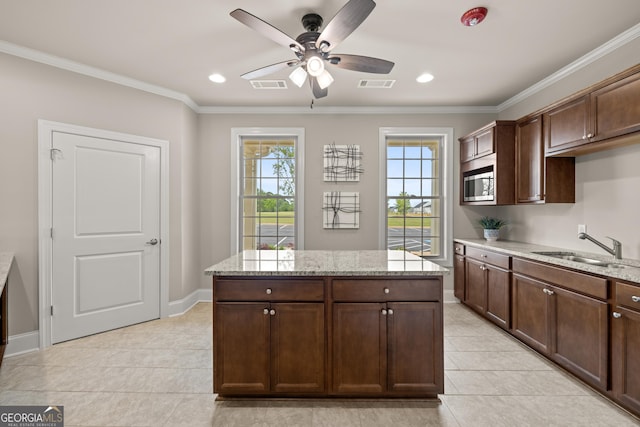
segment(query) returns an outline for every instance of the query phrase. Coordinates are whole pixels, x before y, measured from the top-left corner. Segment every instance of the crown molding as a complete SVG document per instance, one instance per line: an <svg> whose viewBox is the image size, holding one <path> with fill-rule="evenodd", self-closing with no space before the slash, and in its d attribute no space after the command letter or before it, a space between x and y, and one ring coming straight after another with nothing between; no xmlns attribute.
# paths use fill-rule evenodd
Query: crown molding
<svg viewBox="0 0 640 427"><path fill-rule="evenodd" d="M500 104L496 108L499 113L513 106L570 75L634 40L640 36L640 23L636 25L571 63L535 84L526 89Z"/></svg>
<svg viewBox="0 0 640 427"><path fill-rule="evenodd" d="M493 106L435 106L431 107L425 106L408 107L394 106L383 107L349 106L340 106L324 107L320 106L306 107L297 106L279 107L254 107L246 106L228 107L223 106L219 107L201 107L196 111L201 114L365 114L369 115L374 114L466 114L494 114L498 112L497 108Z"/></svg>
<svg viewBox="0 0 640 427"><path fill-rule="evenodd" d="M53 55L0 40L0 52L1 52L58 68L106 81L129 87L182 102L193 110L197 112L199 107L190 97L185 94L138 80L73 61Z"/></svg>

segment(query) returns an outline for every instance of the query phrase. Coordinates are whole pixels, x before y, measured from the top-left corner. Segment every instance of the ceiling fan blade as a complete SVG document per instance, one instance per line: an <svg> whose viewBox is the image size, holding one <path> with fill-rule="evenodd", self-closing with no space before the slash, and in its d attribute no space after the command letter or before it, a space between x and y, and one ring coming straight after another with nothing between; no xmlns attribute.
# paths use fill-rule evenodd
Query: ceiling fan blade
<svg viewBox="0 0 640 427"><path fill-rule="evenodd" d="M276 72L287 68L296 66L300 64L300 61L292 60L277 63L254 70L241 75L242 78L249 80L259 78Z"/></svg>
<svg viewBox="0 0 640 427"><path fill-rule="evenodd" d="M293 45L298 47L302 53L304 51L304 47L294 39L288 35L276 28L259 18L242 9L236 9L230 13L230 16L268 38L279 44L289 48Z"/></svg>
<svg viewBox="0 0 640 427"><path fill-rule="evenodd" d="M376 5L373 0L349 0L338 12L325 27L316 41L316 46L320 49L325 41L329 45L323 48L324 51L329 51L334 48L355 30L369 15Z"/></svg>
<svg viewBox="0 0 640 427"><path fill-rule="evenodd" d="M316 77L309 76L309 79L312 90L314 97L315 98L317 99L328 96L328 88L322 89L319 85L317 81Z"/></svg>
<svg viewBox="0 0 640 427"><path fill-rule="evenodd" d="M344 69L363 72L381 74L387 74L391 71L395 64L389 61L377 58L357 55L341 54L335 54L327 58L327 61L337 67ZM335 61L339 59L337 63Z"/></svg>

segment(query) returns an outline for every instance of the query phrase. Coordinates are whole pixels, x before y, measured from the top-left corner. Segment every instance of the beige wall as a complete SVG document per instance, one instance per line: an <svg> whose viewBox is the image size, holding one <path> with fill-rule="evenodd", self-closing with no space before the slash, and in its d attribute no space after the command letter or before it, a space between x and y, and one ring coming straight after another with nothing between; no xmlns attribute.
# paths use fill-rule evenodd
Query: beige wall
<svg viewBox="0 0 640 427"><path fill-rule="evenodd" d="M192 163L195 156L195 133L197 116L180 102L0 53L0 116L2 120L0 128L0 251L16 252L16 261L10 278L9 315L9 335L15 335L37 330L38 326L37 143L37 120L42 119L168 140L170 144L170 294L172 299L184 297L184 288L193 289L199 286L199 277L192 275L192 265L183 266L182 252L193 254L194 223L197 223L197 210L193 205L197 200L193 187L183 192L183 186L190 185L197 179L191 165L183 166L182 160Z"/></svg>
<svg viewBox="0 0 640 427"><path fill-rule="evenodd" d="M455 143L454 166L456 177L458 172L458 149L457 138L495 119L493 114L438 114L420 115L368 114L315 114L281 115L242 114L230 115L215 114L211 115L201 115L199 126L201 181L201 231L202 235L201 270L230 255L230 165L231 129L238 127L301 127L305 129L305 184L304 193L305 249L378 249L379 193L378 155L379 127L453 127ZM364 171L359 183L335 184L323 182L323 146L330 143L343 144L359 144L363 154L362 166ZM349 191L359 191L361 207L360 228L356 230L326 230L322 228L322 193L334 189ZM458 217L462 220L461 229L468 229L457 202L454 202L454 227L458 224ZM458 200L457 183L456 179L454 201ZM203 286L210 286L210 282L203 278Z"/></svg>
<svg viewBox="0 0 640 427"><path fill-rule="evenodd" d="M611 243L605 236L615 237L623 243L623 256L627 258L640 259L640 234L638 222L640 205L640 143L632 146L576 157L576 203L527 206L497 207L491 211L513 223L505 233L509 239L548 245L602 254L607 254L592 243L577 239L577 224L587 224L587 233L606 243ZM638 63L640 48L640 38L624 46L520 103L500 113L500 119L516 119L611 76ZM456 232L457 237L467 237L464 233Z"/></svg>

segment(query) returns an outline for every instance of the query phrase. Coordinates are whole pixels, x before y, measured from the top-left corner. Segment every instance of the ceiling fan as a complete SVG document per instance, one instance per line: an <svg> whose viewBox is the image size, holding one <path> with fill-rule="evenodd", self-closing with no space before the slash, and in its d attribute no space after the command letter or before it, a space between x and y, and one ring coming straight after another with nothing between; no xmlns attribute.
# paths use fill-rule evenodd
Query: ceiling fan
<svg viewBox="0 0 640 427"><path fill-rule="evenodd" d="M297 58L262 67L244 74L240 77L248 80L255 79L288 68L294 69L289 78L300 88L308 76L314 97L319 99L328 95L328 87L334 79L325 67L326 64L344 69L370 73L387 74L392 70L394 63L386 60L364 56L332 53L333 49L354 31L368 16L377 4L372 0L349 0L319 33L319 30L323 23L323 18L318 14L310 13L303 16L302 25L307 30L295 39L257 17L241 9L234 10L229 14L234 18L275 42L291 49Z"/></svg>

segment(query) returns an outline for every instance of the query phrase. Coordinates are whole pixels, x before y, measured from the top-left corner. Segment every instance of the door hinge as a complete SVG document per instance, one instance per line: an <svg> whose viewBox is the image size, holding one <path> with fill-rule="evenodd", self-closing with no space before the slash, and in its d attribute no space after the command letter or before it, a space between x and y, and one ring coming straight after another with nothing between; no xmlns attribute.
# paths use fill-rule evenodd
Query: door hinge
<svg viewBox="0 0 640 427"><path fill-rule="evenodd" d="M53 316L54 312L54 308L52 304L50 307L50 315Z"/></svg>

